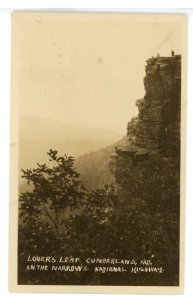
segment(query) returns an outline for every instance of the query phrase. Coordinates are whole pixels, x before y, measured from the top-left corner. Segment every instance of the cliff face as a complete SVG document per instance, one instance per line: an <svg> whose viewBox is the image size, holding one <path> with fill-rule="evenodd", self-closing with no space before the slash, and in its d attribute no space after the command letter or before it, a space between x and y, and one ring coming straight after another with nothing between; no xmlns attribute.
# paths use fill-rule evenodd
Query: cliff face
<svg viewBox="0 0 193 300"><path fill-rule="evenodd" d="M138 116L130 121L127 126L127 135L123 142L116 147L116 152L113 156L116 161L119 157L119 164L130 165L136 164L139 161L146 160L150 156L160 152L166 156L179 156L180 148L180 111L181 89L181 56L173 53L171 57L153 57L147 60L145 69L146 73L144 80L145 94L143 98L136 101L136 105L139 111ZM122 163L120 158L122 158Z"/></svg>
<svg viewBox="0 0 193 300"><path fill-rule="evenodd" d="M181 94L180 90L181 84L181 56L177 55L171 57L159 57L148 59L146 66L146 74L144 79L145 93L144 97L136 101L139 112L138 117L132 119L128 124L127 131L127 135L122 142L115 147L115 152L112 156L110 167L116 184L119 198L119 205L124 213L120 218L120 223L123 224L127 231L131 233L129 249L132 244L138 256L143 257L151 257L154 264L162 265L165 271L160 280L162 281L161 285L179 285L179 230L180 200L180 106ZM154 273L149 283L156 284L156 277Z"/></svg>
<svg viewBox="0 0 193 300"><path fill-rule="evenodd" d="M167 148L178 148L180 136L179 134L180 112L180 94L181 72L181 56L151 58L147 61L146 70L146 75L144 79L145 93L144 98L136 101L136 104L139 110L139 114L137 118L128 123L128 128L127 135L129 139L139 146L151 149L156 149L164 147Z"/></svg>

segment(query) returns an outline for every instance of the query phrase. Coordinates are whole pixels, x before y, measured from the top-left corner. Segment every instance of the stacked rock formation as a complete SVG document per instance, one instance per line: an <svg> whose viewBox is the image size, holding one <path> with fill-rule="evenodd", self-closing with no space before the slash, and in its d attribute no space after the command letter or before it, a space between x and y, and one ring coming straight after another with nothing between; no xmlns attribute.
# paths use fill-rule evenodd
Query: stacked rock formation
<svg viewBox="0 0 193 300"><path fill-rule="evenodd" d="M139 256L145 257L152 254L153 260L163 264L164 271L163 282L173 282L177 287L179 276L179 257L180 187L180 136L181 70L181 56L172 54L172 57L162 57L158 56L147 60L146 69L146 74L144 79L145 93L144 97L136 101L139 112L137 117L132 119L128 124L127 129L127 135L116 147L110 163L110 169L117 190L119 202L121 209L120 225L124 224L126 231L135 240L129 239L131 247L134 246ZM154 273L154 280L156 277Z"/></svg>
<svg viewBox="0 0 193 300"><path fill-rule="evenodd" d="M118 156L127 157L127 162L130 161L130 163L147 158L149 153L161 152L168 153L179 153L180 145L180 112L181 90L181 55L175 55L172 50L172 57L161 57L158 55L147 60L146 69L146 74L144 80L145 94L143 98L136 101L136 105L139 111L138 117L131 119L127 127L127 136L116 148L116 153Z"/></svg>

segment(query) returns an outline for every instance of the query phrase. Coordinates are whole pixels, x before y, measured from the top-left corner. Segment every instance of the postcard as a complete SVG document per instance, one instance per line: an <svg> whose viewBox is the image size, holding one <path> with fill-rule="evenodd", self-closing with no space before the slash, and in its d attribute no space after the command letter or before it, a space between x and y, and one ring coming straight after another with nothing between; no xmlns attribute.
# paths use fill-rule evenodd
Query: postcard
<svg viewBox="0 0 193 300"><path fill-rule="evenodd" d="M11 291L30 292L164 294L183 294L184 256L185 157L186 135L186 77L187 55L187 16L183 14L138 14L120 13L40 12L14 12L12 16L12 83L11 87L10 204L10 238L9 287Z"/></svg>

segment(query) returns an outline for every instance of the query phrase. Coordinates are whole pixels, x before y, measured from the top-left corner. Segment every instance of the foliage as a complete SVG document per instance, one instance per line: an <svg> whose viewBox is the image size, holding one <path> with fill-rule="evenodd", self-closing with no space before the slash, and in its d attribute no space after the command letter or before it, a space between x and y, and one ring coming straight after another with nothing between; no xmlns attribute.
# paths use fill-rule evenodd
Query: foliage
<svg viewBox="0 0 193 300"><path fill-rule="evenodd" d="M55 150L51 150L47 153L49 157L49 164L37 164L37 169L22 170L23 174L22 177L26 179L31 188L31 192L21 193L19 200L19 234L18 239L19 279L21 283L26 282L31 285L33 281L33 276L26 271L26 258L27 254L34 255L45 255L58 257L66 253L77 255L81 253L94 250L93 240L88 237L92 235L99 239L99 233L102 228L102 224L106 222L107 215L113 206L116 199L116 190L112 187L108 186L89 193L79 179L80 175L74 168L74 158L65 156L63 157L59 156ZM51 274L51 279L49 276L38 279L37 283L42 280L48 280L58 282L61 278L60 274L55 275Z"/></svg>
<svg viewBox="0 0 193 300"><path fill-rule="evenodd" d="M79 180L79 174L73 169L73 158L65 156L63 157L57 155L57 151L50 150L48 153L49 159L51 166L37 164L38 166L36 169L23 171L23 175L22 177L26 179L28 183L33 185L33 191L31 192L22 193L20 197L20 216L22 219L23 223L28 222L32 219L36 221L40 220L40 216L44 218L46 223L55 228L57 234L59 234L60 228L60 220L63 216L63 214L68 208L75 209L79 207L80 203L86 195L86 189Z"/></svg>
<svg viewBox="0 0 193 300"><path fill-rule="evenodd" d="M135 165L129 167L126 161L118 164L116 174L116 187L112 185L106 185L102 188L89 192L81 183L79 174L74 168L74 161L72 157L59 157L56 151L50 150L49 155L50 161L49 165L38 165L37 169L23 171L23 176L33 187L31 192L22 193L20 197L19 250L19 279L22 284L63 284L146 285L178 285L178 262L179 254L178 250L179 236L179 161L159 155L152 156L150 160L139 162ZM166 271L161 277L157 274L139 274L135 276L128 272L126 276L121 273L96 274L90 271L83 273L68 273L57 272L53 273L35 272L26 272L26 256L29 252L32 255L51 255L55 257L71 255L75 257L79 257L83 260L87 257L135 258L137 260L151 258L156 264L162 266Z"/></svg>
<svg viewBox="0 0 193 300"><path fill-rule="evenodd" d="M87 153L75 159L75 166L81 175L81 179L83 183L84 183L88 190L91 190L102 189L106 183L108 185L112 184L112 176L110 175L109 168L109 163L110 157L114 150L115 146L116 145L113 145L106 147L94 152Z"/></svg>

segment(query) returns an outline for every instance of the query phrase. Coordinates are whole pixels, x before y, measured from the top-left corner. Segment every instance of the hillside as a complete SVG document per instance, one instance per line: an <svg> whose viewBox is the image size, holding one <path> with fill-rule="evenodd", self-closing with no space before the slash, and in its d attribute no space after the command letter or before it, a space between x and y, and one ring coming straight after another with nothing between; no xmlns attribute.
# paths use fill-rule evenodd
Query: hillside
<svg viewBox="0 0 193 300"><path fill-rule="evenodd" d="M22 117L20 120L20 130L19 159L20 169L32 168L35 167L37 162L42 163L47 162L47 153L49 149L54 149L58 151L61 155L67 154L69 156L77 157L84 154L92 151L96 151L100 149L110 145L120 139L120 135L109 130L104 129L88 128L79 128L71 126L61 122L52 120L35 118L27 118Z"/></svg>
<svg viewBox="0 0 193 300"><path fill-rule="evenodd" d="M98 188L103 188L105 184L111 184L113 181L112 175L110 173L109 168L109 164L111 157L111 155L114 151L115 147L117 143L116 143L101 149L97 151L88 153L82 156L78 157L75 161L75 166L77 170L81 175L80 177L85 186L90 190L94 190Z"/></svg>
<svg viewBox="0 0 193 300"><path fill-rule="evenodd" d="M120 139L119 141L109 146L103 147L96 151L90 151L90 152L75 158L75 166L76 170L80 173L80 178L88 190L94 190L98 188L103 188L105 184L109 184L113 183L113 178L109 170L109 163L111 159L111 155L114 151L116 145L120 144ZM47 157L46 153L49 148L47 143L50 141L43 141L39 140L34 148L33 155L36 159L34 159L34 166L36 161L47 162ZM25 144L23 140L22 142L21 152L20 150L21 157L26 153L28 148L30 148L30 141L26 140ZM23 180L20 186L20 192L24 192L30 188L25 186L27 185ZM62 152L62 142L55 140L56 149ZM22 160L22 164L26 166L25 168L29 168L29 162L26 155L26 161L24 156ZM41 151L44 147L45 151ZM69 153L66 150L65 153Z"/></svg>

